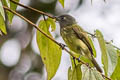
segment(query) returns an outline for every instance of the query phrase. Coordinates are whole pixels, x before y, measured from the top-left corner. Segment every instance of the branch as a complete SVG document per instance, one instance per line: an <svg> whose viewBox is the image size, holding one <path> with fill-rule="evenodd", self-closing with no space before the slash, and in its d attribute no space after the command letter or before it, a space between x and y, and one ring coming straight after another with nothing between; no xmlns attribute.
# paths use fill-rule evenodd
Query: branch
<svg viewBox="0 0 120 80"><path fill-rule="evenodd" d="M18 16L30 24L33 25L34 29L35 28L43 34L49 39L56 43L58 45L64 50L77 60L79 61L77 62L82 62L80 63L84 64L90 68L91 68L89 65L82 61L80 59L73 55L73 53L66 49L64 45L60 43L59 43L52 38L52 37L48 35L37 26L35 25L37 24L35 24L23 16L16 12L5 6L2 7L6 10L7 10L12 13ZM105 75L101 73L101 75L105 78L109 80L112 80L106 76Z"/></svg>
<svg viewBox="0 0 120 80"><path fill-rule="evenodd" d="M53 19L57 19L55 17L48 14L44 12L37 9L33 8L29 6L26 6L22 4L17 2L18 1L13 0L9 0L12 2L13 2L13 3L25 8L36 12L47 16Z"/></svg>
<svg viewBox="0 0 120 80"><path fill-rule="evenodd" d="M49 39L56 43L58 45L72 56L74 57L75 56L62 45L64 44L59 43L52 38L52 37L48 35L37 26L35 25L37 24L35 24L23 16L16 12L5 6L3 6L3 8L14 14L18 16L30 24L33 25L34 29L35 28L43 34Z"/></svg>
<svg viewBox="0 0 120 80"><path fill-rule="evenodd" d="M45 15L53 19L56 19L56 17L50 15L44 12L31 7L23 5L24 4L18 3L18 2L14 0L9 0L12 2L18 5L30 10L34 11L38 13L43 14L43 17ZM85 32L90 35L94 38L95 38L97 37L93 34L88 32ZM115 48L120 50L120 48L119 48L114 45L112 46L115 47ZM107 41L106 44L108 43ZM107 0L103 0L105 1Z"/></svg>
<svg viewBox="0 0 120 80"><path fill-rule="evenodd" d="M43 17L45 15L53 19L56 19L56 17L50 15L44 12L31 7L23 5L24 4L18 3L18 2L14 0L9 0L12 2L20 6L30 10L34 11L38 13L43 14ZM97 37L93 34L88 32L85 32L90 35L94 38L95 38ZM120 48L119 48L114 45L113 45L115 48L120 50ZM105 1L107 0L103 0ZM108 43L107 41L106 43Z"/></svg>

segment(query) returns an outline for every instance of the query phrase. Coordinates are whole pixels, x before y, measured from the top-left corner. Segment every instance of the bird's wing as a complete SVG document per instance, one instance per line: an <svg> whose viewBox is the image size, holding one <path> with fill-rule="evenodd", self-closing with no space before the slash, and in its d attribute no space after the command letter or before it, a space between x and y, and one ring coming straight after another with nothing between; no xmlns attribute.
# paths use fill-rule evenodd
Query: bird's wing
<svg viewBox="0 0 120 80"><path fill-rule="evenodd" d="M81 40L86 44L92 55L93 55L93 51L91 45L90 45L88 36L86 32L84 30L83 32L83 28L82 30L77 24L76 26L72 27L73 30L80 40Z"/></svg>

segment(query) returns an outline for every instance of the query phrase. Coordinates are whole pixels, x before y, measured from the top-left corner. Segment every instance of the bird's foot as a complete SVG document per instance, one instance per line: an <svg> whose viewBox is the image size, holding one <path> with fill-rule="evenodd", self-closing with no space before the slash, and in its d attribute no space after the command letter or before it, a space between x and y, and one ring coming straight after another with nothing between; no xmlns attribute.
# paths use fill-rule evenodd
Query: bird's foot
<svg viewBox="0 0 120 80"><path fill-rule="evenodd" d="M74 56L73 59L75 67L76 67L76 63L75 58Z"/></svg>
<svg viewBox="0 0 120 80"><path fill-rule="evenodd" d="M59 44L63 50L66 46L67 47L68 46L62 43L59 43Z"/></svg>

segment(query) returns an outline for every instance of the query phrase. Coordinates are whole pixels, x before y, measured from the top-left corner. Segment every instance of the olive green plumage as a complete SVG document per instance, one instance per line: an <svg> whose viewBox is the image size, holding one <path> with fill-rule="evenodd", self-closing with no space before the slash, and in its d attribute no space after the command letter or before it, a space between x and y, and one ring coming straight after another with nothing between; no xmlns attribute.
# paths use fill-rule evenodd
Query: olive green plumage
<svg viewBox="0 0 120 80"><path fill-rule="evenodd" d="M79 54L84 55L90 60L91 60L91 61L99 72L102 72L101 68L99 66L96 61L93 57L93 53L91 45L90 45L88 36L86 32L78 25L77 24L75 20L72 16L68 15L62 15L56 18L60 25L60 33L63 39L69 48L70 50L74 51L74 52Z"/></svg>

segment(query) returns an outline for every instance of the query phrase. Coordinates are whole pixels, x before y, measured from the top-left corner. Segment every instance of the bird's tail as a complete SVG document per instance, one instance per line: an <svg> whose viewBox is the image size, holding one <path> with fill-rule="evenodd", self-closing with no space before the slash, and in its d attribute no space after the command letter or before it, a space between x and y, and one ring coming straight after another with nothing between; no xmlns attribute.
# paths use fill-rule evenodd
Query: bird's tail
<svg viewBox="0 0 120 80"><path fill-rule="evenodd" d="M93 56L91 60L93 64L100 73L102 73L102 70L94 58L93 59Z"/></svg>

